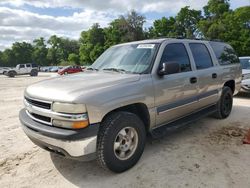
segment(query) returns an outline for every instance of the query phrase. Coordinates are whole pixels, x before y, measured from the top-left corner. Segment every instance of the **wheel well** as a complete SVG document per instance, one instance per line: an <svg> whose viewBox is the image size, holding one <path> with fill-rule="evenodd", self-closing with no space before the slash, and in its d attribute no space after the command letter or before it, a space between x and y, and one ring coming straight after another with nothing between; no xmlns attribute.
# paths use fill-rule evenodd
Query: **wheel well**
<svg viewBox="0 0 250 188"><path fill-rule="evenodd" d="M224 85L224 86L228 86L232 91L233 94L235 90L235 81L233 80L229 80L231 81L227 81Z"/></svg>
<svg viewBox="0 0 250 188"><path fill-rule="evenodd" d="M104 116L103 120L102 121L110 114L114 112L123 111L130 112L135 114L141 119L145 126L147 132L149 131L150 125L150 117L148 109L146 105L142 103L137 103L133 104L121 107L114 110L113 110Z"/></svg>

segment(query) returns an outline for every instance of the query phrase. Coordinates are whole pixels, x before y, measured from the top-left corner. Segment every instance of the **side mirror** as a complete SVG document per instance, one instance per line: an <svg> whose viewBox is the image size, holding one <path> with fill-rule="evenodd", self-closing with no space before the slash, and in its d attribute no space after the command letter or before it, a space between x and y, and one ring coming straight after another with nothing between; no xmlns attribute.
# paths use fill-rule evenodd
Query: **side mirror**
<svg viewBox="0 0 250 188"><path fill-rule="evenodd" d="M179 73L180 71L180 67L179 63L175 62L164 62L163 64L162 62L162 67L159 69L158 74L160 76L162 76L170 74Z"/></svg>

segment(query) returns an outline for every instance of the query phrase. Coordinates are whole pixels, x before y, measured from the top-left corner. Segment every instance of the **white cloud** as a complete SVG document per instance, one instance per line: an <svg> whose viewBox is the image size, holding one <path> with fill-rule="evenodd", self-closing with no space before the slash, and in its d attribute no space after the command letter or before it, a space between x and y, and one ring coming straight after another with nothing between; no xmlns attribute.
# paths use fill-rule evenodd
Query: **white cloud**
<svg viewBox="0 0 250 188"><path fill-rule="evenodd" d="M71 16L66 17L66 16L55 17L46 15L41 15L18 9L13 9L4 7L0 7L0 50L4 49L7 45L2 45L5 43L11 41L34 41L32 40L39 37L43 37L47 38L54 34L61 36L78 39L79 38L80 32L87 29L94 23L99 23L103 27L108 25L108 23L115 17L112 17L107 13L100 11L89 10L83 11L79 13L75 13Z"/></svg>
<svg viewBox="0 0 250 188"><path fill-rule="evenodd" d="M176 1L170 0L114 0L76 0L72 1L68 0L52 0L48 1L44 0L2 0L0 4L10 4L17 7L22 5L27 4L37 7L63 7L80 8L105 11L110 10L114 10L118 12L122 12L127 11L133 9L140 11L147 12L167 12L169 11L173 13L178 11L181 7L186 6L190 6L191 8L200 9L206 4L208 0L174 0Z"/></svg>

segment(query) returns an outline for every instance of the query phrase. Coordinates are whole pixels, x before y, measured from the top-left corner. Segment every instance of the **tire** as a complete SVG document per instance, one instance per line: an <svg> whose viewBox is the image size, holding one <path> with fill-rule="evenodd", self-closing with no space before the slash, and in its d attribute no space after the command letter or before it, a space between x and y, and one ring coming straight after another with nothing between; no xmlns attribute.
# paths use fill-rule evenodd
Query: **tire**
<svg viewBox="0 0 250 188"><path fill-rule="evenodd" d="M14 71L10 71L9 73L8 71L8 76L12 78L16 76L17 73Z"/></svg>
<svg viewBox="0 0 250 188"><path fill-rule="evenodd" d="M38 71L34 69L32 71L31 69L30 76L34 77L32 76L38 76Z"/></svg>
<svg viewBox="0 0 250 188"><path fill-rule="evenodd" d="M111 171L118 173L124 172L134 166L138 161L143 153L146 140L146 134L145 127L143 123L135 114L121 111L122 112L116 112L111 114L102 122L98 133L97 146L97 160L100 165L105 169L109 169ZM130 139L130 143L123 140L127 138L122 138L125 133L126 136L130 135L134 135L132 139ZM120 145L116 151L115 147L119 141ZM129 150L124 152L127 149ZM123 154L125 155L123 158Z"/></svg>
<svg viewBox="0 0 250 188"><path fill-rule="evenodd" d="M227 118L230 114L232 109L233 103L233 94L231 88L230 88L226 86L224 86L222 90L222 94L220 99L218 103L217 104L217 110L215 114L214 115L215 118L219 119L223 119Z"/></svg>

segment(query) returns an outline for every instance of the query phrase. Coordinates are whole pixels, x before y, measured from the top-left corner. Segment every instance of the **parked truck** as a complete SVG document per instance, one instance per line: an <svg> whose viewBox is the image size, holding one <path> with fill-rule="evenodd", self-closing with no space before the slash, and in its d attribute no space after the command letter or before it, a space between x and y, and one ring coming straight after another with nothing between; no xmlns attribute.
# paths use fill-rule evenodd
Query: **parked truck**
<svg viewBox="0 0 250 188"><path fill-rule="evenodd" d="M14 77L18 75L24 75L37 76L38 74L38 66L35 64L18 64L14 69L10 69L4 72L3 74L10 77Z"/></svg>
<svg viewBox="0 0 250 188"><path fill-rule="evenodd" d="M233 95L237 94L241 87L242 72L238 57L230 45L220 42L182 39L156 39L127 43L114 46L105 51L85 72L73 75L68 75L47 80L31 85L25 90L24 97L25 108L20 111L20 120L24 131L33 142L44 149L69 158L80 160L90 160L96 158L101 166L115 172L123 172L136 164L143 153L147 135L157 139L170 130L177 129L207 115L212 115L219 119L227 118L231 112L233 104Z"/></svg>

